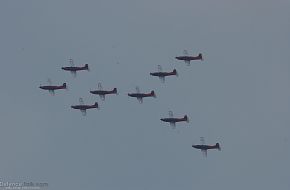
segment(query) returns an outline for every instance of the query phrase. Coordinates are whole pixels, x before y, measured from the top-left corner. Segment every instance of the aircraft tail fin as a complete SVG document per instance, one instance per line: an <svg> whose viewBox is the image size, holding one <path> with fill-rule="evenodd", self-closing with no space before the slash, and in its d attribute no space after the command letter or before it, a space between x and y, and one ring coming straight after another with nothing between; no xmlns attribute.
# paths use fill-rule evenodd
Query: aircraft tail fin
<svg viewBox="0 0 290 190"><path fill-rule="evenodd" d="M177 76L178 76L178 73L176 69L174 69L172 73Z"/></svg>
<svg viewBox="0 0 290 190"><path fill-rule="evenodd" d="M67 87L66 83L63 83L62 87L65 89L67 89Z"/></svg>
<svg viewBox="0 0 290 190"><path fill-rule="evenodd" d="M99 106L97 102L95 102L94 107L98 109L99 109Z"/></svg>
<svg viewBox="0 0 290 190"><path fill-rule="evenodd" d="M201 53L200 52L198 56L203 62L203 57Z"/></svg>
<svg viewBox="0 0 290 190"><path fill-rule="evenodd" d="M150 94L152 96L155 98L156 98L156 95L153 89Z"/></svg>
<svg viewBox="0 0 290 190"><path fill-rule="evenodd" d="M84 68L89 71L90 70L88 64L85 64Z"/></svg>
<svg viewBox="0 0 290 190"><path fill-rule="evenodd" d="M187 115L186 116L185 114L184 119L187 123L189 123L189 119Z"/></svg>
<svg viewBox="0 0 290 190"><path fill-rule="evenodd" d="M218 150L220 151L221 150L220 145L219 143L215 143L217 144L215 145Z"/></svg>
<svg viewBox="0 0 290 190"><path fill-rule="evenodd" d="M114 88L112 92L116 94L118 94L117 89L118 88Z"/></svg>

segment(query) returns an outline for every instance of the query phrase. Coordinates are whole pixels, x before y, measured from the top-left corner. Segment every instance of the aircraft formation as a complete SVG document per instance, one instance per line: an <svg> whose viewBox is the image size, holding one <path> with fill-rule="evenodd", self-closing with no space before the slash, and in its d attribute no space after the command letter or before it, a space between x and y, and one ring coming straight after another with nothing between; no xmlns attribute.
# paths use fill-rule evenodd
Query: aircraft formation
<svg viewBox="0 0 290 190"><path fill-rule="evenodd" d="M174 130L176 127L176 123L185 122L189 123L189 118L186 114L183 116L175 117L172 111L169 111L168 117L159 119L163 122L169 123L169 124ZM149 92L141 92L138 86L135 89L136 92L126 94L130 97L136 98L142 105L144 98L156 98L156 95L154 89ZM80 110L83 116L86 116L87 110L92 109L100 109L97 101L91 104L85 104L82 98L79 98L79 104L75 105L71 105L72 109ZM98 89L89 91L92 95L98 95L102 101L105 101L105 97L108 95L118 95L117 87L110 90L103 90L102 84L98 82ZM84 71L89 71L89 65L85 64L80 66L75 66L73 60L74 59L69 59L70 66L61 67L61 70L68 71L75 77L77 76L77 72ZM167 72L163 71L161 65L157 65L158 72L151 72L150 75L158 77L163 84L166 77L174 76L178 77L178 73L176 69ZM204 137L200 137L201 144L192 145L192 148L198 149L202 152L205 157L207 156L207 150L214 149L221 150L219 142L214 145L206 145L205 142ZM183 55L175 57L176 60L184 61L186 65L190 65L191 61L202 61L204 56L200 53L196 56L190 56L186 50L184 50ZM60 90L67 89L67 85L65 82L61 85L52 85L51 79L48 79L48 85L40 85L39 88L43 90L47 90L51 95L55 95L55 91Z"/></svg>

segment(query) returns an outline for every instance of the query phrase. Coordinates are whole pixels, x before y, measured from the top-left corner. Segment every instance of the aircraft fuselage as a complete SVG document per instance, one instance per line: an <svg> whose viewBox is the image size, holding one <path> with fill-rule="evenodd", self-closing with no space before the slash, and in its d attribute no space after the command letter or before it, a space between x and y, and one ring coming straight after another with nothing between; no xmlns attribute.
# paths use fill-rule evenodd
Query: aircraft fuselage
<svg viewBox="0 0 290 190"><path fill-rule="evenodd" d="M199 56L180 56L174 57L178 60L188 61L199 60L203 60L202 54L197 55Z"/></svg>
<svg viewBox="0 0 290 190"><path fill-rule="evenodd" d="M171 72L154 72L149 74L153 76L164 77L168 76L177 75L175 73Z"/></svg>
<svg viewBox="0 0 290 190"><path fill-rule="evenodd" d="M74 105L70 107L74 109L84 110L96 108L98 108L98 104L93 104L95 105Z"/></svg>
<svg viewBox="0 0 290 190"><path fill-rule="evenodd" d="M139 98L150 97L155 97L155 92L153 91L150 92L152 93L128 93L128 96L133 97Z"/></svg>
<svg viewBox="0 0 290 190"><path fill-rule="evenodd" d="M185 118L161 118L160 120L164 122L174 123L178 122L187 121Z"/></svg>
<svg viewBox="0 0 290 190"><path fill-rule="evenodd" d="M64 83L63 85L59 86L55 86L51 85L41 86L39 87L40 89L53 91L53 90L66 89L66 84Z"/></svg>
<svg viewBox="0 0 290 190"><path fill-rule="evenodd" d="M115 89L107 91L108 90L100 90L90 91L91 94L102 95L113 94L117 94L117 90L115 87Z"/></svg>
<svg viewBox="0 0 290 190"><path fill-rule="evenodd" d="M68 71L75 71L88 70L85 66L83 67L75 67L71 66L69 67L62 67L63 70Z"/></svg>
<svg viewBox="0 0 290 190"><path fill-rule="evenodd" d="M148 93L128 93L128 96L132 97L141 98L147 97L151 97L154 96L150 93L146 94Z"/></svg>
<svg viewBox="0 0 290 190"><path fill-rule="evenodd" d="M220 147L219 143L216 143L216 145L192 145L192 147L198 149L202 150L215 149L219 149L220 151Z"/></svg>

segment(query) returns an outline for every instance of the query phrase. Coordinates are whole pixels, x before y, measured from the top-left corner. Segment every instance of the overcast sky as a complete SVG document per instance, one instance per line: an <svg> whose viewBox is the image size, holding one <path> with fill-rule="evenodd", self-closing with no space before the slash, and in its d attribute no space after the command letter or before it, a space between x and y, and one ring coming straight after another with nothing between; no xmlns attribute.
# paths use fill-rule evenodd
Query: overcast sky
<svg viewBox="0 0 290 190"><path fill-rule="evenodd" d="M290 189L290 116L289 62L290 58L290 0L278 0L235 1L229 0L214 1L178 0L122 0L100 0L94 1L60 0L38 1L27 0L19 1L1 0L0 5L0 87L0 118L1 122L0 141L0 180L12 182L47 182L50 189L156 190L197 189L206 190L243 189L286 190ZM169 109L173 111L175 116L189 115L190 124L180 123L175 130L160 121L160 117L167 117ZM76 110L71 110L70 105L77 104L80 96L89 104L98 101L101 110L89 110L85 118ZM190 145L200 143L200 137L204 137L208 144L220 143L222 151L209 150L207 159ZM96 89L98 81L102 83L104 89L118 88L119 96L109 96L102 102L98 96L89 94L89 90ZM161 65L166 72L177 68L180 77L169 77L164 84L148 74L157 70L157 65ZM62 66L69 65L68 58L73 58L76 65L88 63L91 70L78 73L75 79L70 73L61 70ZM37 87L44 85L49 77L55 85L67 82L69 91L57 91L55 97ZM128 97L127 93L135 91L135 86L139 86L142 92L156 91L157 99L148 98L140 105L136 99ZM185 48L191 55L204 54L204 62L195 61L189 66L173 58L181 54Z"/></svg>

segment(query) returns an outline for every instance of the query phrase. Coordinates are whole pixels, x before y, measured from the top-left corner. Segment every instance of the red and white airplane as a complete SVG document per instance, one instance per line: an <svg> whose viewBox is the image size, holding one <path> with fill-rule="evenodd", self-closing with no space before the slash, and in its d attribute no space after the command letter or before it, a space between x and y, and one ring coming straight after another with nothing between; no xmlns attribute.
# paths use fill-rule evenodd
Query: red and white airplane
<svg viewBox="0 0 290 190"><path fill-rule="evenodd" d="M204 137L200 137L201 144L197 145L192 145L192 147L197 149L201 150L201 151L206 158L207 156L207 150L212 149L216 149L220 151L221 150L220 145L221 144L217 143L214 145L205 145L205 142Z"/></svg>
<svg viewBox="0 0 290 190"><path fill-rule="evenodd" d="M183 56L179 56L175 57L177 60L181 60L185 62L188 66L190 65L190 61L199 60L203 60L203 57L201 53L200 53L196 56L189 56L187 51L185 49L183 53L185 54Z"/></svg>
<svg viewBox="0 0 290 190"><path fill-rule="evenodd" d="M45 86L40 85L39 88L44 90L48 90L51 95L55 95L55 90L67 89L67 87L66 83L64 83L61 85L52 85L52 83L50 79L47 80L49 84L47 85L43 85Z"/></svg>
<svg viewBox="0 0 290 190"><path fill-rule="evenodd" d="M136 93L128 93L128 96L138 98L136 99L140 102L138 103L143 103L143 98L148 97L152 97L156 98L156 95L153 89L150 93L140 93L140 91L139 87L136 87Z"/></svg>
<svg viewBox="0 0 290 190"><path fill-rule="evenodd" d="M90 105L85 105L83 99L81 98L79 98L79 104L77 105L72 105L71 108L80 110L83 116L87 115L86 114L86 110L91 109L99 109L98 103L96 101L94 104Z"/></svg>
<svg viewBox="0 0 290 190"><path fill-rule="evenodd" d="M77 73L77 71L80 71L85 70L89 71L89 69L88 64L86 64L83 66L75 66L73 62L73 59L69 59L70 66L64 67L62 67L62 70L69 71L71 72L74 77L76 77Z"/></svg>
<svg viewBox="0 0 290 190"><path fill-rule="evenodd" d="M98 90L93 90L89 92L92 94L99 95L100 97L103 101L105 100L105 96L111 94L118 94L117 89L117 88L112 89L114 90L103 90L102 85L101 83L98 83Z"/></svg>
<svg viewBox="0 0 290 190"><path fill-rule="evenodd" d="M158 72L154 72L150 73L150 75L159 77L159 79L164 83L165 81L165 77L170 76L178 76L177 70L175 69L171 72L163 72L162 69L161 65L158 65Z"/></svg>
<svg viewBox="0 0 290 190"><path fill-rule="evenodd" d="M176 126L177 121L178 122L187 122L188 124L189 120L189 119L187 115L184 115L184 117L180 118L173 117L173 112L171 111L169 111L169 117L167 118L162 118L160 119L161 121L170 123L170 125L174 130Z"/></svg>

